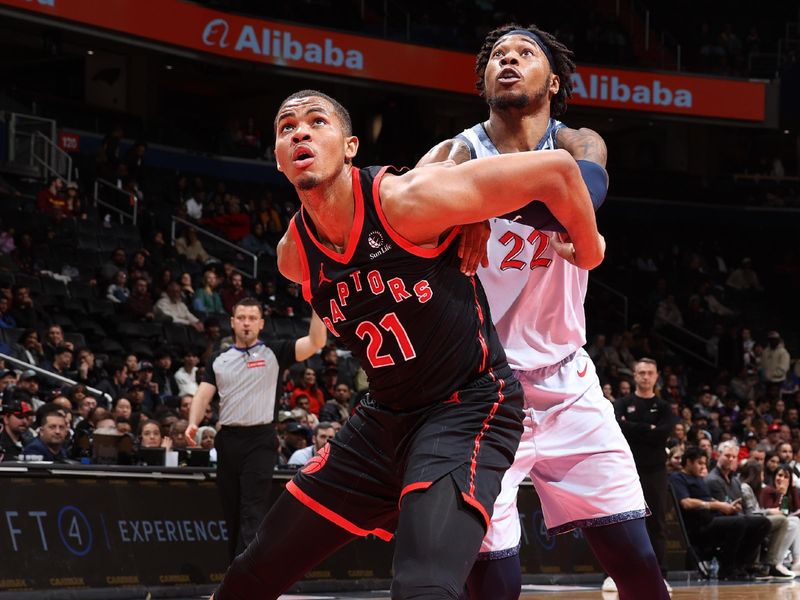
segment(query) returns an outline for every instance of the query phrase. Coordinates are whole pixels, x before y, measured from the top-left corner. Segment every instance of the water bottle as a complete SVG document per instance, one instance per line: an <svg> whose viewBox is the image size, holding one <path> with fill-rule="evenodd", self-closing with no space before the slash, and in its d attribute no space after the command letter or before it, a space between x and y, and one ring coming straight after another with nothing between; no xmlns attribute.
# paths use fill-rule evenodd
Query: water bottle
<svg viewBox="0 0 800 600"><path fill-rule="evenodd" d="M712 558L712 559L709 565L709 579L712 581L717 581L719 574L719 563L716 556Z"/></svg>

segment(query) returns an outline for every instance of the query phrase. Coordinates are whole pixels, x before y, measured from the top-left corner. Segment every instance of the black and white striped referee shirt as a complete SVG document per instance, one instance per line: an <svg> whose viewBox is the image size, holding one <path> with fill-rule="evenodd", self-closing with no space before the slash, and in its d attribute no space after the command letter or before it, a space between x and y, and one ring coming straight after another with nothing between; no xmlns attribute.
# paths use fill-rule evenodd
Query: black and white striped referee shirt
<svg viewBox="0 0 800 600"><path fill-rule="evenodd" d="M229 347L227 350L215 352L208 360L203 381L216 387L220 397L220 408L219 423L224 426L251 426L267 424L273 422L277 387L281 372L296 362L296 340L271 342L267 344L260 342L248 348Z"/></svg>

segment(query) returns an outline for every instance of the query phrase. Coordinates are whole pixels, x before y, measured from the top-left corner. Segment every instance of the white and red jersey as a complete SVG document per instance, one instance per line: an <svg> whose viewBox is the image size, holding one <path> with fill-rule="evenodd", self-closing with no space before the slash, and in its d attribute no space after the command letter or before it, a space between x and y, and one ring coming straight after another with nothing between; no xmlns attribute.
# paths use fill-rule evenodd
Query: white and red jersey
<svg viewBox="0 0 800 600"><path fill-rule="evenodd" d="M588 280L588 271L575 266L558 256L551 246L549 240L552 234L509 219L496 218L491 220L491 234L488 246L489 267L477 270L487 296L493 320L511 368L528 371L555 365L582 347L586 342L584 303ZM473 158L482 158L499 154L482 125L478 124L456 136L469 144ZM552 118L545 134L535 150L555 149L555 132L564 125Z"/></svg>

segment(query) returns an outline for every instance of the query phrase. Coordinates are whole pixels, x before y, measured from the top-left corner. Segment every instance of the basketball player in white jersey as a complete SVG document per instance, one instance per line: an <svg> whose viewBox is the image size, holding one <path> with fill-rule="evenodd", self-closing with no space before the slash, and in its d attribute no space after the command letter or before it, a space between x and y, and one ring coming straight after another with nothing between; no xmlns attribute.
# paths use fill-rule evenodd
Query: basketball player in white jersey
<svg viewBox="0 0 800 600"><path fill-rule="evenodd" d="M584 303L589 272L573 265L570 242L561 236L562 227L538 201L522 210L491 220L486 262L477 270L489 300L492 316L510 363L525 390L525 431L513 465L506 473L487 535L467 586L470 600L502 600L519 598L521 577L519 561L520 527L516 503L518 485L529 474L540 497L548 533L554 535L580 528L603 568L616 583L621 599L667 599L669 595L645 526L646 506L630 449L617 424L611 404L604 398L593 363L582 347L586 343ZM594 131L568 129L553 117L563 113L571 91L572 53L552 36L536 28L507 25L489 33L476 60L477 87L490 106L490 119L433 148L418 164L451 160L457 163L503 153L553 149L561 145L577 159L596 209L603 201L607 188L604 142Z"/></svg>

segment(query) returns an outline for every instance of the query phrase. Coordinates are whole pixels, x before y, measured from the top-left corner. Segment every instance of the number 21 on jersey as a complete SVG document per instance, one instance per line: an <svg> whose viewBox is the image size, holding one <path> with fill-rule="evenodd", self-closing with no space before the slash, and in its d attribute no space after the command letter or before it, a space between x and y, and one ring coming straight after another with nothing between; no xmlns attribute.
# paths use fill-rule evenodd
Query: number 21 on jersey
<svg viewBox="0 0 800 600"><path fill-rule="evenodd" d="M511 245L509 251L501 262L499 267L501 271L512 269L523 270L526 266L525 262L517 258L524 248L526 242L535 247L533 256L530 263L530 269L532 270L538 267L548 268L553 260L549 258L543 258L542 256L549 246L550 242L550 238L544 233L538 230L533 230L526 239L511 231L507 231L500 237L498 241L505 246Z"/></svg>
<svg viewBox="0 0 800 600"><path fill-rule="evenodd" d="M406 331L395 313L391 312L384 316L377 325L370 321L362 321L356 329L356 335L363 340L368 337L367 354L368 360L373 368L378 368L395 365L395 359L388 353L382 354L380 353L384 338L381 329L392 334L395 338L402 354L403 360L408 361L416 357L416 353Z"/></svg>

